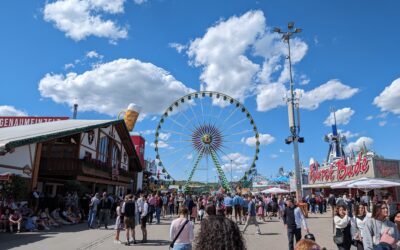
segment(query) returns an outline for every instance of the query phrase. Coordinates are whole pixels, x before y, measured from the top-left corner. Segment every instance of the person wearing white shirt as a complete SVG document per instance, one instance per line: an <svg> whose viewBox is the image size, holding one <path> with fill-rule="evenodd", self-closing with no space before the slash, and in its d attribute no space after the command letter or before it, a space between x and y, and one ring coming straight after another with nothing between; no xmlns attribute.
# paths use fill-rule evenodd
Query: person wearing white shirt
<svg viewBox="0 0 400 250"><path fill-rule="evenodd" d="M146 195L142 197L141 198L143 202L143 208L141 208L141 216L140 220L142 233L143 237L142 239L142 243L146 243L147 241L147 231L146 226L148 218L147 218L149 207L149 205L147 201L147 195Z"/></svg>

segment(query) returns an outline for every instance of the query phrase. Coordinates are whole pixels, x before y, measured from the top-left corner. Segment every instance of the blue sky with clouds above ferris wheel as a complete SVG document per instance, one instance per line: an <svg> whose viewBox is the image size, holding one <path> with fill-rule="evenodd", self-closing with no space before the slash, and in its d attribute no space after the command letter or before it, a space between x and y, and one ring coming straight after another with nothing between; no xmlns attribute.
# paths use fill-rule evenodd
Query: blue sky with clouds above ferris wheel
<svg viewBox="0 0 400 250"><path fill-rule="evenodd" d="M161 113L176 99L195 90L209 90L223 92L243 102L253 116L262 138L260 158L257 164L260 173L267 176L275 175L280 165L289 170L293 164L292 147L283 143L288 134L287 111L283 98L288 88L288 76L287 48L278 35L271 32L274 26L285 28L288 21L294 21L304 31L291 41L295 88L301 95L301 134L307 142L300 145L300 159L307 165L311 156L322 162L328 149L322 137L330 131L329 106L336 106L339 127L348 138L349 146L356 148L364 142L386 158L399 158L398 136L400 109L400 51L398 47L400 40L398 11L400 4L396 1L336 1L326 2L304 1L226 1L95 0L21 1L3 1L0 16L2 38L0 42L0 68L1 74L0 115L69 116L74 102L79 101L79 119L111 119L132 101L143 107L141 120L134 129L142 134L149 141L145 157L154 158L154 152L150 145ZM238 160L238 165L247 161L241 155L231 155ZM244 138L242 144L251 144L251 138Z"/></svg>

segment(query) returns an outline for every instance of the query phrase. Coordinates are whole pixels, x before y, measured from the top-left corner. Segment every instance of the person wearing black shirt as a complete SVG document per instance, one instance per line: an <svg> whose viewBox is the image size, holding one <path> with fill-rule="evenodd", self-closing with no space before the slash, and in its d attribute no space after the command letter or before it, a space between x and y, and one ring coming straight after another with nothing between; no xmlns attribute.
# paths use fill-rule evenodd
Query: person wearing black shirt
<svg viewBox="0 0 400 250"><path fill-rule="evenodd" d="M105 229L108 229L108 224L110 216L110 211L112 207L112 203L110 199L108 197L106 191L105 193L104 191L103 196L98 205L99 216L99 220L98 227L100 228L102 223L104 223L105 227Z"/></svg>
<svg viewBox="0 0 400 250"><path fill-rule="evenodd" d="M289 242L289 250L294 250L293 237L297 238L296 239L296 243L297 242L301 239L301 225L303 224L304 229L308 234L309 232L305 219L301 209L295 206L293 198L288 198L286 202L286 207L284 211L283 217L283 221L285 226L287 229L287 234Z"/></svg>

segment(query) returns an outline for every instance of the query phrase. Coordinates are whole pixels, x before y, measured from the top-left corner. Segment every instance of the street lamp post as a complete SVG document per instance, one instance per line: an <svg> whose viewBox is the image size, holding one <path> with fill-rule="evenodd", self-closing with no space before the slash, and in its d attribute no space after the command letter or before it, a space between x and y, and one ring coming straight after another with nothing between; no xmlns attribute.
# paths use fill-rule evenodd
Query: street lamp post
<svg viewBox="0 0 400 250"><path fill-rule="evenodd" d="M302 197L302 193L301 178L302 178L301 169L299 158L298 143L304 143L304 137L299 137L300 129L300 122L299 101L299 97L295 95L294 89L294 85L292 76L292 72L290 44L290 38L295 34L299 33L303 30L299 28L294 28L294 22L288 22L288 31L283 31L279 28L274 28L273 31L277 33L282 34L283 41L287 43L288 47L288 54L287 58L289 61L290 85L290 96L286 99L288 106L288 110L289 126L291 134L285 141L286 145L287 144L293 143L294 151L295 170L296 188L296 197L297 201L301 201Z"/></svg>

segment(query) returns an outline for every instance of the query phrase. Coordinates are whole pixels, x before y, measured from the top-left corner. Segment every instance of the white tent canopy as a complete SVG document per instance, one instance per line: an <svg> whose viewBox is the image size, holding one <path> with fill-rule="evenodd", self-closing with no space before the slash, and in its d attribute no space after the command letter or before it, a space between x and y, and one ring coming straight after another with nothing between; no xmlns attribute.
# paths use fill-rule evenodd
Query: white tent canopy
<svg viewBox="0 0 400 250"><path fill-rule="evenodd" d="M356 180L347 181L331 185L331 188L355 188L363 190L367 190L383 188L390 187L400 186L400 182L396 181L381 179L364 177Z"/></svg>
<svg viewBox="0 0 400 250"><path fill-rule="evenodd" d="M266 189L260 192L267 194L274 193L289 193L290 191L283 189L275 187L267 189Z"/></svg>
<svg viewBox="0 0 400 250"><path fill-rule="evenodd" d="M333 189L344 188L349 188L348 185L352 183L357 181L361 181L369 179L370 178L365 177L361 177L363 178L351 180L345 181L340 182L332 184L330 187Z"/></svg>

